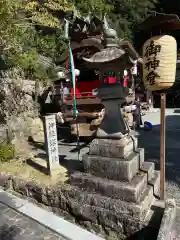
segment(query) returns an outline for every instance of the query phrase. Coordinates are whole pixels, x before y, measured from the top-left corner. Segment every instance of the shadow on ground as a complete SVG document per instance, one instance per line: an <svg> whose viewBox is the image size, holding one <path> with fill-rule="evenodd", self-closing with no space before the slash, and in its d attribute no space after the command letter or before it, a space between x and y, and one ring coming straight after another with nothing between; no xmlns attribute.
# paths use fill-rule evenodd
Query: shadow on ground
<svg viewBox="0 0 180 240"><path fill-rule="evenodd" d="M67 155L59 155L59 164L67 169L68 172L67 172L69 176L73 173L77 171L82 171L84 170L83 166L82 161L80 161L73 159L72 160L68 159L67 160ZM44 166L44 163L43 165L42 165L34 160L32 159L27 159L26 162L28 165L37 170L46 175L50 175L50 171L48 167ZM40 154L42 153L38 154L34 157L40 158L46 162L47 162L47 158L46 154ZM45 164L46 166L47 164L47 163Z"/></svg>
<svg viewBox="0 0 180 240"><path fill-rule="evenodd" d="M156 206L156 207L152 205L151 208L154 212L150 221L148 225L140 230L141 231L138 231L132 235L126 238L126 240L139 240L143 239L148 240L156 240L158 235L160 226L162 219L164 211L164 209L160 208Z"/></svg>
<svg viewBox="0 0 180 240"><path fill-rule="evenodd" d="M75 160L71 160L67 159L69 160L66 159L66 155L59 155L59 163L68 170L68 174L69 176L73 173L77 171L84 171L84 167L83 166L82 161Z"/></svg>
<svg viewBox="0 0 180 240"><path fill-rule="evenodd" d="M4 225L0 227L0 239L3 240L15 240L15 237L17 240L16 236L19 235L20 235L21 231L20 228L17 228L19 227L14 225L9 227L8 224L4 224Z"/></svg>
<svg viewBox="0 0 180 240"><path fill-rule="evenodd" d="M173 181L178 184L180 183L180 116L178 115L169 115L171 116L166 116L166 179L169 181ZM161 169L160 168L160 125L154 125L152 131L149 131L139 130L138 142L140 147L145 149L145 160L154 162L157 170Z"/></svg>
<svg viewBox="0 0 180 240"><path fill-rule="evenodd" d="M175 112L173 113L180 113L180 110L179 109L177 109L173 111Z"/></svg>
<svg viewBox="0 0 180 240"><path fill-rule="evenodd" d="M48 167L46 167L31 159L27 159L26 162L28 165L42 173L46 175L50 175L50 171L49 171ZM48 161L46 159L43 161ZM37 155L38 157L40 156L38 155Z"/></svg>

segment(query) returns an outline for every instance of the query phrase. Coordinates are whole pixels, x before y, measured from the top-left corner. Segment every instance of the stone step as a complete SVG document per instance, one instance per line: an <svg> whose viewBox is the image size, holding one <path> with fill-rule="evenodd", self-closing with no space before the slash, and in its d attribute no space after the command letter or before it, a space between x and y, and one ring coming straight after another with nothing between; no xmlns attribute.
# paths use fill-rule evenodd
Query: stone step
<svg viewBox="0 0 180 240"><path fill-rule="evenodd" d="M110 180L103 178L97 177L88 173L85 173L77 172L71 175L71 184L74 185L78 186L85 189L89 192L95 192L101 194L101 195L130 202L138 202L140 198L141 193L144 192L147 187L147 174L143 173L139 173L132 179L131 183L125 182L121 182Z"/></svg>
<svg viewBox="0 0 180 240"><path fill-rule="evenodd" d="M145 172L143 173L147 173L148 181L149 181L153 178L154 174L154 172L155 164L152 162L144 162L140 167L140 171Z"/></svg>
<svg viewBox="0 0 180 240"><path fill-rule="evenodd" d="M138 148L134 151L139 154L139 163L140 167L144 162L145 156L144 148Z"/></svg>
<svg viewBox="0 0 180 240"><path fill-rule="evenodd" d="M154 191L154 196L158 198L160 197L160 171L155 170L153 175L151 179L148 181L148 185L152 186Z"/></svg>
<svg viewBox="0 0 180 240"><path fill-rule="evenodd" d="M140 154L138 153L133 153L125 159L123 158L114 158L104 157L92 155L83 155L83 162L85 170L85 171L90 173L95 176L105 178L112 180L121 181L126 181L130 182L135 175L136 175L138 171L140 166L139 163Z"/></svg>
<svg viewBox="0 0 180 240"><path fill-rule="evenodd" d="M153 192L153 188L149 185L146 190L141 194L138 204L130 202L120 201L122 200L111 199L113 198L103 196L96 193L88 193L90 192L80 190L78 187L75 187L63 190L63 195L68 199L71 201L75 201L81 205L88 205L103 208L107 210L115 212L118 214L127 214L131 217L137 218L140 219L144 219L144 217L149 209L154 199Z"/></svg>
<svg viewBox="0 0 180 240"><path fill-rule="evenodd" d="M69 207L71 211L74 216L78 216L83 221L89 221L89 222L97 224L97 218L101 224L103 228L112 229L116 232L120 233L122 234L122 238L117 238L120 239L126 239L126 237L131 237L134 233L136 236L136 234L139 229L139 232L146 227L146 223L145 221L138 218L132 217L128 214L123 213L119 213L99 207L91 206L93 205L83 204L78 203L80 202L70 201L69 203ZM109 238L112 239L116 239L114 238Z"/></svg>

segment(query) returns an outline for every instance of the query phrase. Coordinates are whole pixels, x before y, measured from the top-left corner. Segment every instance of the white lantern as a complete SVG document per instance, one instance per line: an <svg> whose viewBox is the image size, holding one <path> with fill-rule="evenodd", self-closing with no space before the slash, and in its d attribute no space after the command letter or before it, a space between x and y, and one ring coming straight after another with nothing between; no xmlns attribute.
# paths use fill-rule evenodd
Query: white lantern
<svg viewBox="0 0 180 240"><path fill-rule="evenodd" d="M127 70L124 70L124 76L127 76L128 74Z"/></svg>
<svg viewBox="0 0 180 240"><path fill-rule="evenodd" d="M75 72L75 76L79 76L80 74L80 70L76 69L73 71Z"/></svg>
<svg viewBox="0 0 180 240"><path fill-rule="evenodd" d="M138 60L134 61L134 65L131 70L132 75L137 75L137 61Z"/></svg>
<svg viewBox="0 0 180 240"><path fill-rule="evenodd" d="M164 35L160 36L156 36L146 41L143 47L143 76L144 84L148 90L154 91L155 90L160 90L169 88L174 84L176 71L177 48L177 44L175 38L171 36L167 35Z"/></svg>

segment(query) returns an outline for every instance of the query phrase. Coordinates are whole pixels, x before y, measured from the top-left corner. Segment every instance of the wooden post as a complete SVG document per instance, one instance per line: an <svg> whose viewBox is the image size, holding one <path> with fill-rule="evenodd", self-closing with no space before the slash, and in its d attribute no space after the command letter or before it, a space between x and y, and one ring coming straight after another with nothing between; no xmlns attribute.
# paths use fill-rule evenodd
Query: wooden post
<svg viewBox="0 0 180 240"><path fill-rule="evenodd" d="M166 95L165 93L161 93L161 122L160 139L160 199L163 200L165 199L165 141L166 135L165 137L166 125L165 118L166 100Z"/></svg>

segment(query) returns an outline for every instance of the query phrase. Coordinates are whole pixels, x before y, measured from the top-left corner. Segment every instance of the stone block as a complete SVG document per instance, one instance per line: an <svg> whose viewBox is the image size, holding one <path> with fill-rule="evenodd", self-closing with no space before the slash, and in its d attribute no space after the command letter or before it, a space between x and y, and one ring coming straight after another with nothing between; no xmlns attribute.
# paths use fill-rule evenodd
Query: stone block
<svg viewBox="0 0 180 240"><path fill-rule="evenodd" d="M137 148L135 152L139 154L139 165L141 166L144 162L145 157L144 148Z"/></svg>
<svg viewBox="0 0 180 240"><path fill-rule="evenodd" d="M154 171L154 173L151 179L149 181L148 179L148 184L152 186L153 186L154 191L154 195L159 198L160 194L160 172L158 171Z"/></svg>
<svg viewBox="0 0 180 240"><path fill-rule="evenodd" d="M87 154L83 156L83 162L85 170L85 171L90 173L98 177L106 178L112 180L129 181L129 183L136 174L139 169L139 154L137 153L133 153L126 159L105 157L90 155Z"/></svg>
<svg viewBox="0 0 180 240"><path fill-rule="evenodd" d="M112 211L107 210L103 208L91 206L89 205L82 205L81 203L75 202L72 199L70 202L70 208L74 216L78 216L82 221L85 220L85 221L90 220L92 224L92 222L97 223L97 219L98 219L98 223L106 229L106 228L110 228L111 230L124 235L128 237L145 227L144 221L137 218L130 217L128 214L123 213L119 213Z"/></svg>
<svg viewBox="0 0 180 240"><path fill-rule="evenodd" d="M141 193L147 188L147 175L143 173L141 173L137 175L132 179L131 183L125 182L121 182L100 178L87 173L83 173L77 172L71 175L71 182L72 184L80 187L86 189L86 191L91 192L95 192L100 194L104 196L110 197L114 199L119 199L124 201L133 202L139 202Z"/></svg>
<svg viewBox="0 0 180 240"><path fill-rule="evenodd" d="M167 199L166 201L165 208L161 223L158 235L157 240L166 240L175 239L173 235L174 225L176 218L176 204L174 199Z"/></svg>
<svg viewBox="0 0 180 240"><path fill-rule="evenodd" d="M144 217L149 209L154 198L153 193L153 189L151 186L147 186L149 187L141 194L139 204L135 203L127 202L100 195L95 193L89 193L85 191L80 190L78 187L73 187L68 189L64 189L62 193L65 199L71 199L81 205L88 205L103 208L107 210L112 211L115 213L120 214L127 214L131 217L139 218L140 219L144 218Z"/></svg>
<svg viewBox="0 0 180 240"><path fill-rule="evenodd" d="M133 137L128 135L119 140L111 139L94 139L90 145L89 154L98 156L116 158L125 158L137 149L137 138Z"/></svg>
<svg viewBox="0 0 180 240"><path fill-rule="evenodd" d="M154 172L154 165L156 165L152 162L145 162L140 166L140 170L145 173L147 173L148 181L149 181L153 178Z"/></svg>

